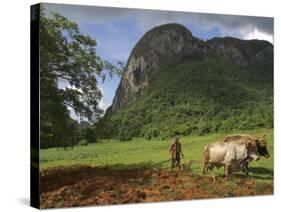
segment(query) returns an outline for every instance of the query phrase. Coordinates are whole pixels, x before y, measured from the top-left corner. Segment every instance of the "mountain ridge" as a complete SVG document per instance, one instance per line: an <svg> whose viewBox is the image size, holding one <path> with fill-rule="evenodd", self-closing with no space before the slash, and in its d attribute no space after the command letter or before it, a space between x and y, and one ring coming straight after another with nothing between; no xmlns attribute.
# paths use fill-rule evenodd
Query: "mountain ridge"
<svg viewBox="0 0 281 212"><path fill-rule="evenodd" d="M243 40L229 37L223 38L215 38L205 41L192 36L192 33L183 26L178 24L165 24L149 30L138 42L132 51L129 58L112 104L107 110L101 125L107 126L110 130L109 134L120 139L125 139L141 136L150 138L157 137L168 137L175 133L188 133L202 134L211 132L226 131L239 127L243 129L250 129L258 127L270 127L274 124L271 123L273 106L273 45L267 41L251 40ZM237 118L244 123L240 126L233 126ZM258 117L257 113L263 113ZM230 123L225 123L226 119Z"/></svg>
<svg viewBox="0 0 281 212"><path fill-rule="evenodd" d="M113 102L112 107L109 108L108 112L116 112L121 109L129 103L135 101L136 97L141 96L148 85L149 77L149 71L157 69L159 65L168 57L168 60L173 60L176 62L195 53L200 54L208 54L210 53L222 56L226 56L232 58L236 65L242 66L246 66L250 64L259 62L263 59L265 54L269 58L273 51L273 45L267 41L251 40L245 40L229 37L222 38L216 37L206 41L201 40L193 36L191 32L182 25L172 23L174 24L169 24L161 25L150 30L138 41L135 47L134 47L126 65L120 84L117 89ZM253 45L257 48L247 48L246 44L249 46ZM256 55L260 52L261 55Z"/></svg>

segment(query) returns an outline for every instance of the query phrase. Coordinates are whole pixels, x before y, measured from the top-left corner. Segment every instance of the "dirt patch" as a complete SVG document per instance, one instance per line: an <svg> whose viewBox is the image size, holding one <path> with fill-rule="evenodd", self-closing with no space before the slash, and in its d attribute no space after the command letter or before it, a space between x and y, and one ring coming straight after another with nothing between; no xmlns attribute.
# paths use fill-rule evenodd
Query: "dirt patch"
<svg viewBox="0 0 281 212"><path fill-rule="evenodd" d="M201 177L197 175L186 174L185 172L164 170L148 169L136 169L116 170L104 168L95 168L88 166L78 165L76 166L50 168L40 173L40 198L41 208L68 207L96 205L121 204L129 203L144 202L170 201L175 200L189 200L194 199L227 197L257 195L265 195L273 193L273 184L265 183L258 183L252 179L243 179L237 178L227 181L222 178L215 182L209 177Z"/></svg>

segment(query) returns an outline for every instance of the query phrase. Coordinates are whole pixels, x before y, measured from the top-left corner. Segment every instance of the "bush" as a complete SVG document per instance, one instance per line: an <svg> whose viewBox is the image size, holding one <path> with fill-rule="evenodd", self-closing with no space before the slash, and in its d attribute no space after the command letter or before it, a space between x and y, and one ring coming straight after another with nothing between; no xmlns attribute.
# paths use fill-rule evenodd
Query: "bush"
<svg viewBox="0 0 281 212"><path fill-rule="evenodd" d="M80 140L78 144L82 146L87 146L88 145L88 141L85 139L81 139L83 140Z"/></svg>

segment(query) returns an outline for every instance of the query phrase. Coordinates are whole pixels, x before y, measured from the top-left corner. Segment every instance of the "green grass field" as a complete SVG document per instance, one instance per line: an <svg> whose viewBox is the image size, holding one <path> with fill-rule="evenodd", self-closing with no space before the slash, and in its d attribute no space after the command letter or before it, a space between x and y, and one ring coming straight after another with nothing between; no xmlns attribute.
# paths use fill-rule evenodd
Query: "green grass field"
<svg viewBox="0 0 281 212"><path fill-rule="evenodd" d="M111 141L103 141L85 146L77 146L72 150L66 151L55 148L40 150L40 171L50 167L71 165L78 164L85 164L96 167L106 167L119 169L126 168L148 167L149 168L170 168L169 159L169 148L173 140L152 140L134 139L134 141L124 142L109 140ZM233 133L217 134L213 134L205 136L195 136L181 137L180 140L182 144L184 156L183 161L195 160L191 167L192 173L199 175L201 164L203 146L212 142L220 141L228 134L233 134L238 132ZM255 130L240 132L238 133L246 133L256 137L266 135L268 145L268 149L271 156L269 159L263 158L259 161L254 161L250 163L250 172L249 177L259 180L273 181L273 129L260 129L259 130ZM223 167L217 173L219 174L223 172Z"/></svg>

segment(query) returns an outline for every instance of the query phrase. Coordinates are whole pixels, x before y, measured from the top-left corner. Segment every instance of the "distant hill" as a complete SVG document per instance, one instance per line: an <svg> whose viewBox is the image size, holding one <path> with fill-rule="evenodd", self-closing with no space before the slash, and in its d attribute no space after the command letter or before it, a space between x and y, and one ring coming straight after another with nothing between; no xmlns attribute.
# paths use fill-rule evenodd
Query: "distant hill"
<svg viewBox="0 0 281 212"><path fill-rule="evenodd" d="M134 137L144 137L148 139L157 138L167 138L177 133L182 135L195 134L205 134L213 132L230 131L237 129L249 129L266 127L273 128L273 45L267 41L251 40L242 40L228 37L224 38L216 38L206 41L193 37L190 31L180 24L167 24L154 28L146 33L136 45L129 58L119 86L113 101L99 125L99 130L103 136L128 140Z"/></svg>

